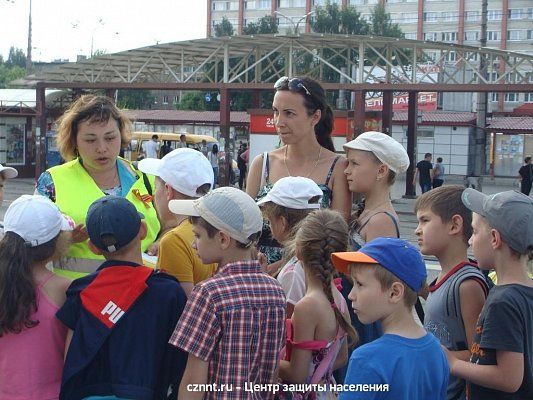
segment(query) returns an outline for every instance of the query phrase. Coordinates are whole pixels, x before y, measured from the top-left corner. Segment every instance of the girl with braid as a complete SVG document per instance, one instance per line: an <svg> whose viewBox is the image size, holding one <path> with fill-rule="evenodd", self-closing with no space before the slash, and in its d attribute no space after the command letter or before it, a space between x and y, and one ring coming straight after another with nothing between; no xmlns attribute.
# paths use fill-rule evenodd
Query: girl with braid
<svg viewBox="0 0 533 400"><path fill-rule="evenodd" d="M324 384L327 389L334 380L332 374L334 370L346 364L348 355L348 338L351 343L355 342L357 335L351 324L346 302L334 283L335 270L331 261L331 253L347 250L348 240L348 226L339 212L323 209L311 213L300 223L292 245L298 258L303 265L307 286L305 296L295 305L292 318L286 322L287 338L279 369L279 378L286 383L311 384ZM281 399L333 399L337 397L335 393L323 391L300 392L283 393L277 397Z"/></svg>

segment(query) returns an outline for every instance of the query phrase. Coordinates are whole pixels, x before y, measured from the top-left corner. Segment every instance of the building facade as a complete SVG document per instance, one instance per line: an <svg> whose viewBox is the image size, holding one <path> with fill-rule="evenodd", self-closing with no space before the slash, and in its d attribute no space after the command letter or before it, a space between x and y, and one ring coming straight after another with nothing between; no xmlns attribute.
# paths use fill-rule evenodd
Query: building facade
<svg viewBox="0 0 533 400"><path fill-rule="evenodd" d="M408 39L443 42L476 46L480 44L482 0L329 0L342 7L353 6L361 13L364 19L369 20L373 9L378 3L383 3L393 22L398 24ZM281 33L290 29L294 30L298 24L300 32L310 32L309 20L304 17L318 6L324 6L328 0L214 0L208 0L207 23L207 36L213 36L214 28L225 16L232 23L236 34L240 34L244 26L266 15L275 15L278 20L278 27ZM529 54L533 54L533 2L529 0L488 0L487 23L487 47ZM490 109L496 111L509 111L524 103L533 102L533 93L491 93L489 97ZM491 74L505 74L505 65L496 64L488 67ZM428 58L435 59L440 55L428 53ZM533 75L528 78L533 83Z"/></svg>

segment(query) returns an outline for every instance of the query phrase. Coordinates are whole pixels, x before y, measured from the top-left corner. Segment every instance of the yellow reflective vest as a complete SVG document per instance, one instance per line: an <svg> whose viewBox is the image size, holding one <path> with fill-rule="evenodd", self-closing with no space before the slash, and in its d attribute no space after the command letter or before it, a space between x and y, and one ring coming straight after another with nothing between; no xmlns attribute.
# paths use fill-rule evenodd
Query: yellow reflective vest
<svg viewBox="0 0 533 400"><path fill-rule="evenodd" d="M55 188L55 202L62 212L72 218L76 224L84 224L89 207L94 201L105 195L80 163L79 158L61 165L53 167L48 170L53 180ZM148 190L144 184L143 173L134 168L129 162L119 158L120 161L128 164L137 176L136 180L125 197L135 206L138 211L144 215L147 226L147 235L141 245L143 253L156 239L160 230L160 226L153 202L138 198L148 194ZM69 257L64 264L67 270L69 264L76 264L71 261L99 260L103 262L104 258L93 253L88 247L87 242L71 244L67 257ZM75 278L94 271L76 268L77 273L63 273L63 275ZM153 193L155 189L155 177L147 175ZM134 195L137 189L140 196Z"/></svg>

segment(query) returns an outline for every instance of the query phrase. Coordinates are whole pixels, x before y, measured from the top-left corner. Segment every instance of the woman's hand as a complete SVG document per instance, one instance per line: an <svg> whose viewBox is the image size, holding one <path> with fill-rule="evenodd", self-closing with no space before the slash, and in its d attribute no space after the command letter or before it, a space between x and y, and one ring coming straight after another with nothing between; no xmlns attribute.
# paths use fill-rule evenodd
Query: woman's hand
<svg viewBox="0 0 533 400"><path fill-rule="evenodd" d="M71 233L72 243L78 243L85 242L88 238L87 230L84 224L79 224L74 227L74 228Z"/></svg>
<svg viewBox="0 0 533 400"><path fill-rule="evenodd" d="M158 256L159 246L160 242L158 240L150 245L146 251L147 254L151 256Z"/></svg>

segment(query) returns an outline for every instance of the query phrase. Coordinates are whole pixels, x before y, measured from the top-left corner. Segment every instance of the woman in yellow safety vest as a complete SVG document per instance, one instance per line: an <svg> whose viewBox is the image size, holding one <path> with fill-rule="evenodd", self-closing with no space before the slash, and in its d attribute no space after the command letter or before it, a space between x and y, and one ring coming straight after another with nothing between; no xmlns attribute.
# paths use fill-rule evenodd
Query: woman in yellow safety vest
<svg viewBox="0 0 533 400"><path fill-rule="evenodd" d="M57 146L62 157L66 162L61 165L53 167L42 173L37 182L36 192L47 197L57 204L61 211L71 217L77 224L74 234L74 243L70 248L67 258L61 262L57 272L73 278L95 271L104 259L92 253L87 246L87 235L84 224L88 209L92 202L105 195L115 195L127 198L145 218L148 229L147 237L141 242L143 252L156 240L160 227L155 209L151 200L152 188L154 188L154 177L146 175L139 171L129 162L119 157L119 153L122 147L130 142L131 134L131 123L114 104L110 98L104 96L84 95L77 99L68 109L60 119L57 137Z"/></svg>

